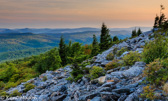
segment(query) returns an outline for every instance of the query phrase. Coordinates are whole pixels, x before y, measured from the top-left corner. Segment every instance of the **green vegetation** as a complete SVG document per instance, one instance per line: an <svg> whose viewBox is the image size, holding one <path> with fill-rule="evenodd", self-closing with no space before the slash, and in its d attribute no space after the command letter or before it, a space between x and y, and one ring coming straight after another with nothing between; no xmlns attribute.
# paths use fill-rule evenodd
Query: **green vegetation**
<svg viewBox="0 0 168 101"><path fill-rule="evenodd" d="M155 87L154 86L148 85L149 86L145 86L143 89L143 94L141 94L141 97L151 99L149 100L153 100L157 97L153 95L155 94L154 93Z"/></svg>
<svg viewBox="0 0 168 101"><path fill-rule="evenodd" d="M116 60L114 60L112 61L107 64L106 63L105 70L108 70L116 68L121 65L119 64L121 63L117 63L120 61Z"/></svg>
<svg viewBox="0 0 168 101"><path fill-rule="evenodd" d="M114 54L113 53L109 53L106 57L107 60L113 60L114 58Z"/></svg>
<svg viewBox="0 0 168 101"><path fill-rule="evenodd" d="M133 38L140 35L141 33L142 35L142 32L140 28L139 28L137 32L136 29L132 30L132 38Z"/></svg>
<svg viewBox="0 0 168 101"><path fill-rule="evenodd" d="M22 93L18 92L18 90L15 90L9 95L10 97L21 96L21 94Z"/></svg>
<svg viewBox="0 0 168 101"><path fill-rule="evenodd" d="M132 37L136 37L137 36L136 29L132 30Z"/></svg>
<svg viewBox="0 0 168 101"><path fill-rule="evenodd" d="M47 70L54 70L58 68L60 68L61 59L60 59L58 51L55 47L54 49L53 49L49 51L44 54L42 54L38 56L34 56L27 58L22 59L9 62L7 62L0 64L0 77L1 85L0 90L8 89L16 86L22 82L24 82L30 79L35 77L44 72ZM3 83L4 81L5 85L4 87Z"/></svg>
<svg viewBox="0 0 168 101"><path fill-rule="evenodd" d="M141 56L138 52L134 51L136 52L131 51L131 52L123 57L124 64L125 66L129 66L134 65L135 62L140 61L141 57Z"/></svg>
<svg viewBox="0 0 168 101"><path fill-rule="evenodd" d="M118 50L116 54L118 57L121 56L124 52L128 51L128 48L122 47L119 51Z"/></svg>
<svg viewBox="0 0 168 101"><path fill-rule="evenodd" d="M155 61L150 63L150 64L147 65L147 69L146 67L144 71L144 76L148 77L147 78L147 81L152 85L159 86L164 84L168 79L168 68L167 67L163 67L161 60L158 59L156 60Z"/></svg>
<svg viewBox="0 0 168 101"><path fill-rule="evenodd" d="M116 55L117 53L118 48L116 46L113 50L113 54Z"/></svg>
<svg viewBox="0 0 168 101"><path fill-rule="evenodd" d="M47 76L44 76L43 79L43 81L46 81L47 80Z"/></svg>
<svg viewBox="0 0 168 101"><path fill-rule="evenodd" d="M74 65L70 68L72 68L71 77L66 80L74 81L77 81L83 77L82 74L84 73L81 67L77 64L72 64Z"/></svg>
<svg viewBox="0 0 168 101"><path fill-rule="evenodd" d="M144 61L144 62L149 63L153 61L158 58L164 58L168 57L168 40L165 38L161 36L157 36L155 40L150 42L145 45L144 50L142 56L142 57Z"/></svg>
<svg viewBox="0 0 168 101"><path fill-rule="evenodd" d="M146 80L148 84L148 86L144 87L144 91L142 95L142 97L150 99L150 100L157 99L157 96L153 96L155 95L154 92L156 90L163 90L166 94L168 91L168 87L166 81L167 83L168 77L168 41L167 37L163 37L167 35L168 27L168 22L165 17L166 16L162 13L163 7L164 9L163 5L161 5L160 16L156 16L155 21L153 28L155 40L151 41L145 45L144 50L142 55L143 61L147 63L147 67L145 68L144 73L143 73L146 78Z"/></svg>
<svg viewBox="0 0 168 101"><path fill-rule="evenodd" d="M119 40L120 39L116 36L113 37L113 42L118 42Z"/></svg>
<svg viewBox="0 0 168 101"><path fill-rule="evenodd" d="M112 43L112 39L109 34L109 30L105 24L103 22L102 26L100 40L100 50L101 52L108 49L108 47L109 49Z"/></svg>
<svg viewBox="0 0 168 101"><path fill-rule="evenodd" d="M54 47L44 47L42 48L32 48L24 50L15 51L5 52L1 52L0 55L0 63L7 61L19 59L22 59L24 57L29 57L33 55L40 55L38 54L43 53L50 50L50 49Z"/></svg>
<svg viewBox="0 0 168 101"><path fill-rule="evenodd" d="M66 45L64 42L64 40L62 36L61 37L59 45L59 52L62 62L61 61L62 66L65 66L67 63L67 54L66 50L67 52Z"/></svg>
<svg viewBox="0 0 168 101"><path fill-rule="evenodd" d="M34 58L39 60L32 60L31 63L36 61L38 63L34 63L36 64L32 67L38 72L41 73L43 73L47 70L55 70L61 67L61 59L59 55L59 53L57 49L58 48L55 48L51 50L50 51L45 53L46 54L42 54L41 53L40 58L36 57Z"/></svg>
<svg viewBox="0 0 168 101"><path fill-rule="evenodd" d="M92 80L99 77L104 75L104 72L102 68L97 66L93 66L90 71L89 70L91 80Z"/></svg>
<svg viewBox="0 0 168 101"><path fill-rule="evenodd" d="M10 95L8 93L4 91L0 91L0 96L2 97L6 97Z"/></svg>
<svg viewBox="0 0 168 101"><path fill-rule="evenodd" d="M93 39L92 46L93 48L91 52L91 56L96 56L99 52L100 51L99 46L97 39L95 35L93 35Z"/></svg>
<svg viewBox="0 0 168 101"><path fill-rule="evenodd" d="M123 41L124 40L119 40L118 37L114 37L112 41L110 34L109 36L109 31L107 27L103 23L102 27L102 31L100 39L100 43L99 44L95 35L93 35L93 41L91 45L87 45L87 44L83 46L81 43L77 42L73 42L73 44L70 40L68 44L67 40L66 42L62 36L60 41L59 48L54 48L49 51L47 51L50 47L43 50L39 50L42 48L37 49L33 49L29 52L28 50L15 52L10 52L15 55L8 58L11 59L18 56L18 58L19 58L33 54L39 54L39 52L46 51L45 53L35 56L27 57L29 58L20 59L12 61L5 62L0 64L0 92L1 92L8 89L12 87L15 87L21 83L29 80L47 71L47 70L52 71L62 67L69 64L73 64L72 68L71 77L66 79L71 81L75 81L76 82L84 76L82 75L88 74L88 76L92 79L96 78L102 75L104 70L103 69L99 67L88 68L85 66L90 64L90 62L84 62L82 61L86 60L90 61L92 57L109 48L111 45L116 44ZM51 43L43 37L38 35L32 34L26 34L28 35L26 36L30 38L23 43L26 43L27 41L31 42L30 46L28 45L30 48L32 44L33 45L33 42L38 46L33 46L32 47L37 48L41 41L52 44L51 46L56 44ZM35 87L33 84L27 84L26 83L24 92L26 92L31 89ZM37 37L38 41L29 40L33 38L36 39ZM13 95L19 95L17 91L15 91ZM44 76L43 81L47 80L46 76L45 78ZM26 37L24 36L21 38L25 39ZM6 57L4 54L1 56ZM18 34L16 36L20 38ZM52 42L54 39L51 38ZM39 40L42 38L44 40ZM20 54L20 56L18 55L16 54ZM110 56L110 58L114 58L112 57ZM38 38L41 37L40 39ZM21 49L22 50L25 48Z"/></svg>
<svg viewBox="0 0 168 101"><path fill-rule="evenodd" d="M27 83L23 86L25 86L24 92L26 92L30 90L35 88L35 85L34 85L30 83Z"/></svg>

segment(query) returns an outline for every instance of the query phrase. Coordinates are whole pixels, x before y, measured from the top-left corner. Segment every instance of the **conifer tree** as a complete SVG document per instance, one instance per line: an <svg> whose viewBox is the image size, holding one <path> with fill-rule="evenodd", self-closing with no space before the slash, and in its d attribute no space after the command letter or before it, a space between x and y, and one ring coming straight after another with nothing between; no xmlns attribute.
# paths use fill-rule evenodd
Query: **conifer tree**
<svg viewBox="0 0 168 101"><path fill-rule="evenodd" d="M140 36L138 35L142 34L142 32L140 28L139 28L137 32L137 36Z"/></svg>
<svg viewBox="0 0 168 101"><path fill-rule="evenodd" d="M162 13L161 17L160 15L159 23L159 27L161 27L164 23L166 18L165 17L164 13Z"/></svg>
<svg viewBox="0 0 168 101"><path fill-rule="evenodd" d="M67 49L66 51L67 47L66 49L66 44L65 44L63 36L62 35L60 40L59 47L59 52L62 62L61 61L62 66L66 65L67 63Z"/></svg>
<svg viewBox="0 0 168 101"><path fill-rule="evenodd" d="M132 32L132 37L136 37L137 35L136 29L135 28Z"/></svg>
<svg viewBox="0 0 168 101"><path fill-rule="evenodd" d="M154 25L153 27L156 28L159 26L159 19L160 19L158 15L156 15Z"/></svg>
<svg viewBox="0 0 168 101"><path fill-rule="evenodd" d="M100 43L100 51L103 51L107 49L111 46L111 36L109 34L109 30L105 24L103 22L101 30Z"/></svg>
<svg viewBox="0 0 168 101"><path fill-rule="evenodd" d="M113 37L113 42L118 42L119 40L120 39L116 36Z"/></svg>
<svg viewBox="0 0 168 101"><path fill-rule="evenodd" d="M98 54L99 52L99 47L98 42L96 36L97 35L93 35L93 39L92 46L93 48L92 49L91 56L94 56Z"/></svg>

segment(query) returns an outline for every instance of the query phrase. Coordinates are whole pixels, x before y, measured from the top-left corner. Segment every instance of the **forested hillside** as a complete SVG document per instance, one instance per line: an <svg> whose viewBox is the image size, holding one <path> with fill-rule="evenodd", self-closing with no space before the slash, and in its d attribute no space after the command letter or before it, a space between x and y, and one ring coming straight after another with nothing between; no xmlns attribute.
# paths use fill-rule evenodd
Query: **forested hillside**
<svg viewBox="0 0 168 101"><path fill-rule="evenodd" d="M0 41L1 39L0 44L1 48L0 49L0 62L3 62L7 60L11 60L18 59L26 57L33 55L38 55L41 53L43 53L50 49L54 47L58 47L59 45L60 37L63 36L64 36L65 41L66 45L70 40L73 42L79 42L83 44L81 45L90 44L91 44L93 39L92 38L92 37L94 33L97 37L98 35L98 42L99 40L100 32L96 30L99 30L100 29L88 28L79 28L75 29L59 29L55 30L47 29L28 29L12 30L6 29L2 30L1 28ZM120 38L118 39L123 39L130 36L131 31L122 30L124 31L111 31L110 33L111 37L112 37L116 35ZM34 32L35 33L30 33L30 32Z"/></svg>

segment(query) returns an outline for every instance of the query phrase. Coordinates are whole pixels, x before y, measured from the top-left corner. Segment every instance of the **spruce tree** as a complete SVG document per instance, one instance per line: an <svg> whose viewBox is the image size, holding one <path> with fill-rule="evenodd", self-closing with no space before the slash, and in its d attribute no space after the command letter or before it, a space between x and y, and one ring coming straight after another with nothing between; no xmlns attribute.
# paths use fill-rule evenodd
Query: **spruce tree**
<svg viewBox="0 0 168 101"><path fill-rule="evenodd" d="M159 27L162 27L160 26L164 25L165 19L166 19L164 14L162 13L161 17L160 15L159 23Z"/></svg>
<svg viewBox="0 0 168 101"><path fill-rule="evenodd" d="M137 35L136 29L135 28L132 32L132 37L136 37Z"/></svg>
<svg viewBox="0 0 168 101"><path fill-rule="evenodd" d="M109 30L105 24L103 22L101 30L100 43L100 51L103 51L107 49L111 46L111 36L109 34Z"/></svg>
<svg viewBox="0 0 168 101"><path fill-rule="evenodd" d="M142 32L140 28L139 28L137 32L137 36L140 36L138 35L142 34Z"/></svg>
<svg viewBox="0 0 168 101"><path fill-rule="evenodd" d="M154 24L153 28L158 28L159 24L159 19L160 19L158 15L156 15Z"/></svg>
<svg viewBox="0 0 168 101"><path fill-rule="evenodd" d="M113 37L113 42L118 42L119 40L120 39L116 36Z"/></svg>
<svg viewBox="0 0 168 101"><path fill-rule="evenodd" d="M62 62L61 61L62 66L65 66L67 63L67 51L66 44L65 44L63 36L62 35L60 40L59 47L59 52Z"/></svg>
<svg viewBox="0 0 168 101"><path fill-rule="evenodd" d="M97 35L93 35L93 39L92 46L93 48L92 49L91 56L96 56L99 52L99 47L98 42L96 36Z"/></svg>

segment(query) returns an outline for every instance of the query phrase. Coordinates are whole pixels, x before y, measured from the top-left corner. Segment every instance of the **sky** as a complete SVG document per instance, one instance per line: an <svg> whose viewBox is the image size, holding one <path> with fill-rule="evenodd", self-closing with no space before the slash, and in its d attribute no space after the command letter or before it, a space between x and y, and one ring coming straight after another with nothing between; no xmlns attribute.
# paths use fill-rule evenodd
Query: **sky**
<svg viewBox="0 0 168 101"><path fill-rule="evenodd" d="M0 0L0 28L70 28L89 27L93 27L100 28L103 21L109 28L125 28L137 26L150 27L154 26L153 25L155 16L160 14L160 5L163 4L165 8L164 12L166 16L167 14L168 16L168 0Z"/></svg>

